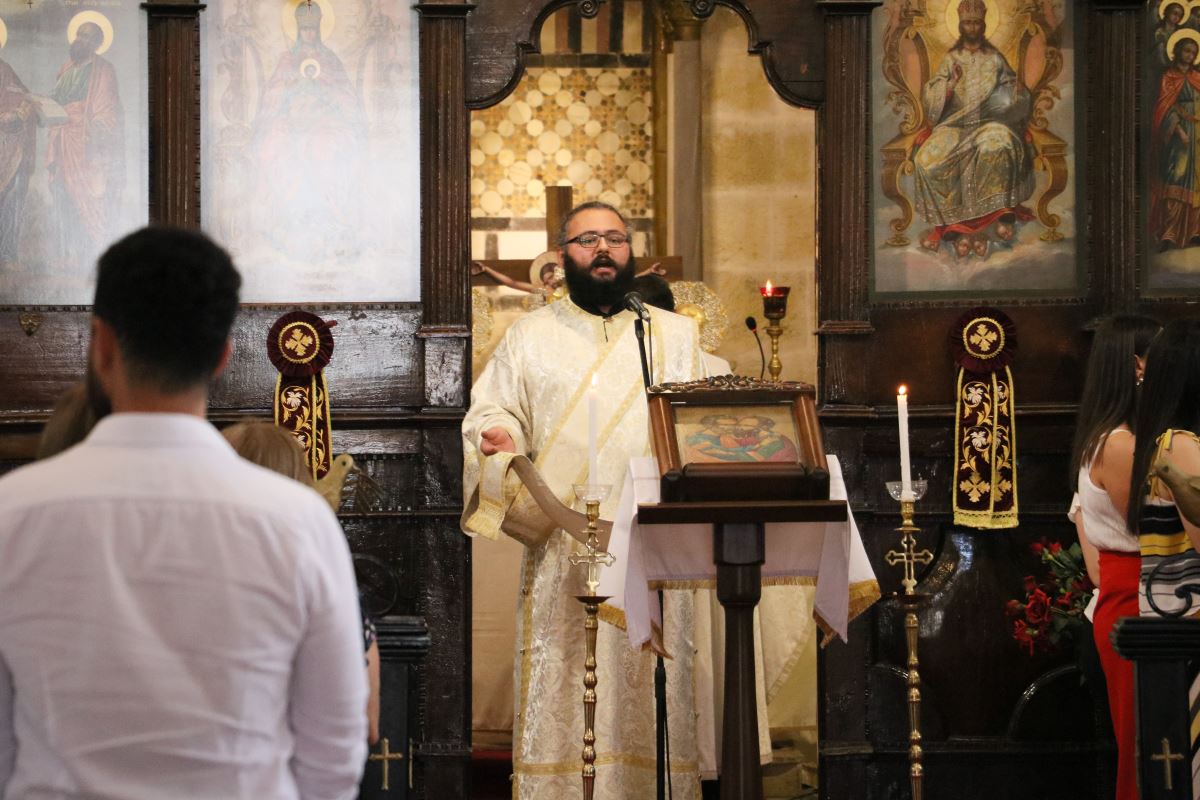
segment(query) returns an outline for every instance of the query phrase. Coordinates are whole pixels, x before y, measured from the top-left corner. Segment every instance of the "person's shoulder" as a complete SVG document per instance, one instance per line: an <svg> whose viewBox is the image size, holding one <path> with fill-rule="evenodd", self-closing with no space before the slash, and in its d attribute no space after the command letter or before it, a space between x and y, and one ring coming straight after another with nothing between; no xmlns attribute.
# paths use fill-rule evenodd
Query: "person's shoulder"
<svg viewBox="0 0 1200 800"><path fill-rule="evenodd" d="M76 479L86 476L86 470L77 469L78 454L75 447L49 458L20 467L0 477L0 507L9 507L13 505L34 503L43 498L48 499L60 494L70 494Z"/></svg>
<svg viewBox="0 0 1200 800"><path fill-rule="evenodd" d="M217 496L227 496L240 504L246 504L270 510L277 510L286 516L295 513L308 514L315 508L328 509L328 505L314 489L295 480L237 456L226 466L220 479L225 485Z"/></svg>

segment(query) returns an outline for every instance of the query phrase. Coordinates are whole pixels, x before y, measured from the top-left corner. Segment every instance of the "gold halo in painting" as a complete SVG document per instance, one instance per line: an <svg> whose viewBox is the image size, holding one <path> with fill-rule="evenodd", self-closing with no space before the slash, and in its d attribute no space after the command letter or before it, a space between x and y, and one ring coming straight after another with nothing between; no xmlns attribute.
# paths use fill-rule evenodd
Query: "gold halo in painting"
<svg viewBox="0 0 1200 800"><path fill-rule="evenodd" d="M282 29L288 44L296 42L298 34L295 11L299 4L310 0L285 0L281 12ZM329 0L311 0L319 6L322 15L320 29L322 42L327 42L335 27L336 17L332 4Z"/></svg>
<svg viewBox="0 0 1200 800"><path fill-rule="evenodd" d="M7 42L8 34L7 27L2 18L0 18L0 50L5 46Z"/></svg>
<svg viewBox="0 0 1200 800"><path fill-rule="evenodd" d="M531 262L529 274L530 283L536 287L541 287L543 283L541 272L547 264L553 264L557 267L558 257L557 250L551 250L542 253Z"/></svg>
<svg viewBox="0 0 1200 800"><path fill-rule="evenodd" d="M67 28L67 43L74 43L79 27L83 24L89 22L96 24L101 30L103 35L101 46L96 50L97 55L102 55L110 49L114 38L113 28L111 23L103 13L93 10L78 12L70 21Z"/></svg>
<svg viewBox="0 0 1200 800"><path fill-rule="evenodd" d="M1179 5L1183 11L1184 18L1188 17L1188 9L1189 3L1184 0L1160 0L1158 7L1158 19L1164 19L1167 7L1173 4L1175 5Z"/></svg>
<svg viewBox="0 0 1200 800"><path fill-rule="evenodd" d="M996 0L985 0L986 11L985 16L985 35L989 33L993 34L997 31L1002 19ZM945 14L945 19L948 31L956 38L959 34L959 20L958 7L961 0L949 0L946 5Z"/></svg>
<svg viewBox="0 0 1200 800"><path fill-rule="evenodd" d="M1175 48L1182 39L1189 39L1196 43L1198 50L1198 56L1200 56L1200 32L1189 28L1181 28L1174 33L1167 41L1166 50L1167 55L1173 62Z"/></svg>
<svg viewBox="0 0 1200 800"><path fill-rule="evenodd" d="M319 77L321 73L321 65L316 59L308 58L301 62L299 66L299 72L302 77L311 77L311 79L315 79ZM306 68L311 66L315 69L314 73L310 76L307 75Z"/></svg>

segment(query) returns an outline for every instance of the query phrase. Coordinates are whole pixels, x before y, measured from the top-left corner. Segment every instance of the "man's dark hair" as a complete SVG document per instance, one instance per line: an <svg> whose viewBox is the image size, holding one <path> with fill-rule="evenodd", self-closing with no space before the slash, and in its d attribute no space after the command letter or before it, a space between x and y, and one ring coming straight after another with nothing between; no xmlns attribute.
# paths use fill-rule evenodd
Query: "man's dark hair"
<svg viewBox="0 0 1200 800"><path fill-rule="evenodd" d="M133 381L166 392L178 392L207 382L218 365L238 308L241 279L227 252L200 232L166 227L145 227L116 242L99 259L93 314L112 327Z"/></svg>
<svg viewBox="0 0 1200 800"><path fill-rule="evenodd" d="M624 214L611 204L600 201L587 201L573 208L564 216L560 224L557 239L558 247L565 247L567 240L567 233L570 221L578 214L583 211L596 209L609 211L615 214L621 220L626 235L632 238L632 229L629 221Z"/></svg>
<svg viewBox="0 0 1200 800"><path fill-rule="evenodd" d="M657 307L671 312L675 312L675 299L667 281L659 275L653 274L648 274L635 277L633 284L633 290L639 294L645 304Z"/></svg>

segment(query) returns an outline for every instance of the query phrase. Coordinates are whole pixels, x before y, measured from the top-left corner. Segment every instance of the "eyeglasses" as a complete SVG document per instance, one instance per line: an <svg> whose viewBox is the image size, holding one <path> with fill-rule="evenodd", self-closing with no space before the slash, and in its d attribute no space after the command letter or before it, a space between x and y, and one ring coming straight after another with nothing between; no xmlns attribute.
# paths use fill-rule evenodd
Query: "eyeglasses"
<svg viewBox="0 0 1200 800"><path fill-rule="evenodd" d="M628 238L624 233L611 232L603 234L599 234L592 232L586 232L564 242L564 245L574 243L585 249L593 249L597 247L602 238L609 248L618 248L628 244Z"/></svg>

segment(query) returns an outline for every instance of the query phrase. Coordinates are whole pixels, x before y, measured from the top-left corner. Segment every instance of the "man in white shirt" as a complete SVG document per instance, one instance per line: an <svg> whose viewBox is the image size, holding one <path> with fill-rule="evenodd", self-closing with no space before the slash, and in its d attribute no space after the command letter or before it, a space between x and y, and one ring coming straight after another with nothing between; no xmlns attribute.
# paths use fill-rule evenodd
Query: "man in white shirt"
<svg viewBox="0 0 1200 800"><path fill-rule="evenodd" d="M111 399L112 411L80 446L0 479L0 796L7 800L64 800L71 798L270 800L354 798L366 751L366 685L355 583L347 544L333 513L313 490L242 460L204 418L209 380L223 369L230 355L229 332L237 309L240 278L226 253L197 232L160 228L140 230L115 244L100 258L89 355L90 379Z"/></svg>

